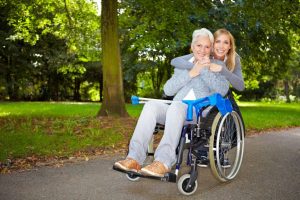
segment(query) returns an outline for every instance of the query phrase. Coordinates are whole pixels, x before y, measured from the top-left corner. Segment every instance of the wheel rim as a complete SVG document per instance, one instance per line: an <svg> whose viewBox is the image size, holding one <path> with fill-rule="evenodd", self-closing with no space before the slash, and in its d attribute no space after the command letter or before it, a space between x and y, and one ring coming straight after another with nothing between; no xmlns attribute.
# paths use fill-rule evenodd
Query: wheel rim
<svg viewBox="0 0 300 200"><path fill-rule="evenodd" d="M190 186L187 190L188 181L189 183L190 178L188 178L184 180L182 185L182 189L186 192L189 193L193 191L195 187L195 183L192 183L191 188Z"/></svg>
<svg viewBox="0 0 300 200"><path fill-rule="evenodd" d="M244 131L242 123L240 118L238 114L233 111L232 113L228 113L222 117L220 112L216 117L213 123L212 130L212 134L210 140L210 148L209 152L211 168L213 173L217 179L224 182L233 179L238 174L242 161L244 149ZM230 165L226 165L226 161L229 161Z"/></svg>

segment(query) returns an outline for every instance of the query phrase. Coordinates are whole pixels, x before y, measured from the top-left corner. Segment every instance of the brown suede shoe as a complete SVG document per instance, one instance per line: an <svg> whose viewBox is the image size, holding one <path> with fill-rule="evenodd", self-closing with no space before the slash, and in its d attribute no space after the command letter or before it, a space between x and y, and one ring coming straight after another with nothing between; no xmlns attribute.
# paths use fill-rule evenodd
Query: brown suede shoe
<svg viewBox="0 0 300 200"><path fill-rule="evenodd" d="M141 164L140 166L139 164L136 160L129 158L127 158L127 159L119 161L114 164L115 167L123 170L128 171L139 172L141 168Z"/></svg>
<svg viewBox="0 0 300 200"><path fill-rule="evenodd" d="M169 170L171 169L169 169L162 163L158 161L154 161L153 163L147 166L142 168L141 171L142 174L145 175L149 176L164 177L164 174L171 171Z"/></svg>

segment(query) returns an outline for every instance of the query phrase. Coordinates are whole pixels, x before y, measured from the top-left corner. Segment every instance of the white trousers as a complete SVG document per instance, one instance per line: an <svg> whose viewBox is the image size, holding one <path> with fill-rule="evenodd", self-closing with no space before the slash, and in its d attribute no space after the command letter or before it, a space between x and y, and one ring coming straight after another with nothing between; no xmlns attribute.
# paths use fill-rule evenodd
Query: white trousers
<svg viewBox="0 0 300 200"><path fill-rule="evenodd" d="M138 161L138 163L142 165L146 158L147 149L153 135L154 130L157 123L164 124L165 128L163 136L155 152L154 156L155 160L161 162L170 168L176 163L176 148L177 148L183 126L186 122L187 105L179 101L175 101L170 105L163 103L155 101L150 101L145 104L138 121L134 132L130 142L129 149L129 153L127 157L132 158ZM194 121L190 123L195 123L196 119L195 112L194 114Z"/></svg>

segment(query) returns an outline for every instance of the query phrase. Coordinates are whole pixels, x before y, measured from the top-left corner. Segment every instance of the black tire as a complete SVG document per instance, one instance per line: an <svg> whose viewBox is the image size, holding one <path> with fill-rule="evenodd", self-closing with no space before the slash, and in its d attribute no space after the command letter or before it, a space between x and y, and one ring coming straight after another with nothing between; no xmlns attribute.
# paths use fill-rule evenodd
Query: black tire
<svg viewBox="0 0 300 200"><path fill-rule="evenodd" d="M127 179L133 182L139 181L140 179L140 177L132 174L128 174L128 172L126 175Z"/></svg>

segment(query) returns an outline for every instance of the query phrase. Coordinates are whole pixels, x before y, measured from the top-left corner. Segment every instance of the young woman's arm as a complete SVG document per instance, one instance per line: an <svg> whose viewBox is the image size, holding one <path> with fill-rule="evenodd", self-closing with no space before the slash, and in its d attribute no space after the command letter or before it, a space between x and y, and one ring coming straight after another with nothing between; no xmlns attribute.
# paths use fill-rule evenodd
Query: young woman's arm
<svg viewBox="0 0 300 200"><path fill-rule="evenodd" d="M168 96L172 96L176 95L177 92L189 82L192 80L191 75L190 77L189 72L188 70L178 69L175 68L173 76L165 83L164 88L164 93Z"/></svg>
<svg viewBox="0 0 300 200"><path fill-rule="evenodd" d="M235 68L233 72L229 71L225 64L225 63L221 62L223 63L222 68L220 72L223 76L225 76L228 81L230 82L233 87L239 91L243 91L245 87L244 83L244 79L243 78L241 66L240 57L236 54L235 64Z"/></svg>
<svg viewBox="0 0 300 200"><path fill-rule="evenodd" d="M177 57L171 60L171 65L175 67L175 68L182 69L190 69L195 65L191 62L188 61L193 57L193 54L187 54L189 55L185 55L183 56Z"/></svg>

